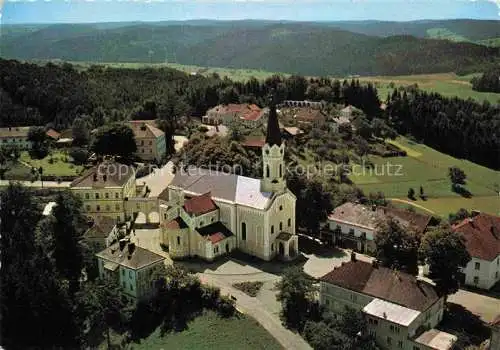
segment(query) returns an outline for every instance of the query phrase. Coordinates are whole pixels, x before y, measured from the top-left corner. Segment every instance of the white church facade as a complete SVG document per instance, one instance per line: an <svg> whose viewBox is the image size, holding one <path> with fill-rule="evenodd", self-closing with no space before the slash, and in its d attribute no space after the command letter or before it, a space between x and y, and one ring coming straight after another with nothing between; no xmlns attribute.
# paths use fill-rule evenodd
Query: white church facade
<svg viewBox="0 0 500 350"><path fill-rule="evenodd" d="M273 102L270 109L267 131L266 142L262 149L263 165L263 179L257 179L205 169L194 168L178 171L160 202L160 212L163 242L168 247L170 256L174 258L199 257L211 261L218 256L228 253L235 249L267 261L277 258L285 260L290 260L298 256L298 237L295 232L295 208L296 196L286 187L284 157L285 145L281 138L275 107Z"/></svg>

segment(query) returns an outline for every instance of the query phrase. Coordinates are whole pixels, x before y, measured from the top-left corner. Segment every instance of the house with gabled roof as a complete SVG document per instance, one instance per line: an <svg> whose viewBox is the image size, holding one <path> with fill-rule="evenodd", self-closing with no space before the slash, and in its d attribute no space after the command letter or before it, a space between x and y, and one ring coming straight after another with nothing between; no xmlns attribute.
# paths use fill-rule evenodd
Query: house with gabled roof
<svg viewBox="0 0 500 350"><path fill-rule="evenodd" d="M168 194L163 195L164 200L160 205L162 219L169 218L162 224L164 243L169 245L169 250L175 256L199 256L210 259L236 248L250 255L266 260L270 260L276 257L287 261L298 256L298 237L295 231L295 208L296 196L286 187L284 157L285 143L282 139L274 102L270 106L265 142L261 147L263 162L263 175L261 179L251 178L221 171L191 167L179 169L168 187Z"/></svg>
<svg viewBox="0 0 500 350"><path fill-rule="evenodd" d="M354 252L349 262L343 264L320 278L320 303L336 315L340 314L347 308L358 310L363 313L367 322L366 332L374 337L381 349L428 350L448 350L452 348L458 337L433 328L440 323L443 317L445 301L443 297L439 297L433 285L406 273L379 266L377 262L370 263L356 259Z"/></svg>
<svg viewBox="0 0 500 350"><path fill-rule="evenodd" d="M166 141L164 132L156 127L151 121L132 120L126 123L133 131L137 149L137 155L141 160L150 161L160 161L166 153Z"/></svg>
<svg viewBox="0 0 500 350"><path fill-rule="evenodd" d="M500 281L500 217L483 213L479 213L470 218L467 218L452 227L452 230L462 234L465 240L465 246L471 257L471 261L467 265L462 271L464 275L464 284L480 288L489 289Z"/></svg>

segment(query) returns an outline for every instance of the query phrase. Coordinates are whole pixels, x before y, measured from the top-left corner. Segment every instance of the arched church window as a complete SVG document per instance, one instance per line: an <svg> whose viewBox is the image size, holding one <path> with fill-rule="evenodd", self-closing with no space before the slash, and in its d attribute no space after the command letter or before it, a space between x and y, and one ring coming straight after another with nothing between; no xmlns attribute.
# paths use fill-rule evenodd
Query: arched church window
<svg viewBox="0 0 500 350"><path fill-rule="evenodd" d="M283 210L283 206L281 204L279 207L280 212L281 211Z"/></svg>
<svg viewBox="0 0 500 350"><path fill-rule="evenodd" d="M288 218L288 222L287 223L289 228L291 225L291 218Z"/></svg>
<svg viewBox="0 0 500 350"><path fill-rule="evenodd" d="M283 229L283 224L281 221L279 225L280 231L284 230Z"/></svg>
<svg viewBox="0 0 500 350"><path fill-rule="evenodd" d="M269 165L266 165L266 177L270 177L270 172Z"/></svg>
<svg viewBox="0 0 500 350"><path fill-rule="evenodd" d="M242 235L242 240L246 240L246 223L244 222L243 221L241 225Z"/></svg>
<svg viewBox="0 0 500 350"><path fill-rule="evenodd" d="M279 167L279 177L282 177L282 164L280 164Z"/></svg>
<svg viewBox="0 0 500 350"><path fill-rule="evenodd" d="M271 228L271 234L274 234L274 225L272 225Z"/></svg>

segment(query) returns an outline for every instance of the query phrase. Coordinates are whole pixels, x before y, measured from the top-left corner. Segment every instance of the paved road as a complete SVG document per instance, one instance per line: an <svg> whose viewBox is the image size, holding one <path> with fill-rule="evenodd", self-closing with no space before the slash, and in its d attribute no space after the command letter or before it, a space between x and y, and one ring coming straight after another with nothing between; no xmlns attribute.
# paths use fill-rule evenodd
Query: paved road
<svg viewBox="0 0 500 350"><path fill-rule="evenodd" d="M417 207L418 208L430 213L431 214L435 214L435 212L423 206L418 204L411 201L395 198L389 198L390 201L393 201L406 204Z"/></svg>
<svg viewBox="0 0 500 350"><path fill-rule="evenodd" d="M145 182L151 191L148 197L157 197L170 183L174 179L173 168L174 165L172 161L170 161L161 168L156 168L153 172L142 178L136 179L136 185L143 185Z"/></svg>
<svg viewBox="0 0 500 350"><path fill-rule="evenodd" d="M60 182L54 181L43 181L43 188L69 188L71 182L67 181ZM15 182L21 183L23 185L27 187L32 187L41 188L42 186L42 182L40 181L33 181L35 182L27 181L23 181L11 180ZM0 180L0 187L7 187L11 181L9 180Z"/></svg>
<svg viewBox="0 0 500 350"><path fill-rule="evenodd" d="M271 313L259 299L251 297L231 286L231 284L214 274L198 273L199 276L202 282L216 286L220 288L222 294L229 294L237 298L236 302L236 306L238 310L256 319L270 334L274 336L279 343L286 349L295 350L313 350L303 338L287 329L282 325L278 315Z"/></svg>

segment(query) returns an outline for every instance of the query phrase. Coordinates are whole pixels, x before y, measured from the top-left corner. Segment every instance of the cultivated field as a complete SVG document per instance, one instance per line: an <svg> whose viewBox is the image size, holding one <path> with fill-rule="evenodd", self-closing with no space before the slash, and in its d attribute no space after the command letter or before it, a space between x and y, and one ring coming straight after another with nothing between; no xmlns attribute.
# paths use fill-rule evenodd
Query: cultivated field
<svg viewBox="0 0 500 350"><path fill-rule="evenodd" d="M229 318L222 318L212 312L207 312L190 322L187 329L178 333L170 333L161 338L159 328L139 344L132 343L128 348L136 350L145 349L156 349L181 350L185 349L196 350L216 349L221 350L230 350L239 349L243 350L260 349L266 350L283 349L278 342L263 328L254 320L244 315L240 315Z"/></svg>
<svg viewBox="0 0 500 350"><path fill-rule="evenodd" d="M396 141L388 141L407 151L408 157L384 158L370 155L369 160L375 165L374 169L365 169L360 173L350 179L366 193L382 191L387 198L396 198L400 200L400 204L407 201L428 209L443 217L461 208L476 209L495 214L500 214L500 172L489 169L466 160L460 160L444 154L422 144L415 143L403 137L399 137ZM448 169L452 166L458 166L467 174L467 183L465 187L473 194L471 198L462 197L451 190L451 183L448 177ZM418 198L421 185L428 200L409 201L407 195L409 188L413 188ZM389 173L388 169L393 170Z"/></svg>

